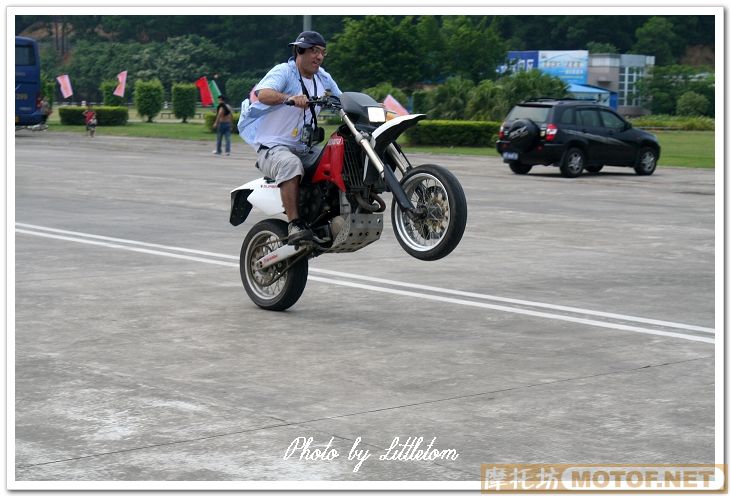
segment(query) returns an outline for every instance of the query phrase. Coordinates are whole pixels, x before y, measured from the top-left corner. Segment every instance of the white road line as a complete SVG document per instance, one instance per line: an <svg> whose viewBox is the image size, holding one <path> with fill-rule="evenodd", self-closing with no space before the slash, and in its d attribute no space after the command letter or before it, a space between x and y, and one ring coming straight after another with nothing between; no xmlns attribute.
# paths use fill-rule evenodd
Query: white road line
<svg viewBox="0 0 730 496"><path fill-rule="evenodd" d="M715 334L715 329L686 324L599 311L532 301L489 295L392 280L317 268L309 268L310 272L401 287L431 291L446 294L481 299L506 303L595 316L626 321ZM24 227L50 232L114 242L181 252L214 257L237 261L240 257L218 253L144 242L120 238L104 236L21 223L16 223L17 226Z"/></svg>
<svg viewBox="0 0 730 496"><path fill-rule="evenodd" d="M69 235L118 243L129 244L154 248L160 248L162 249L209 256L234 260L238 261L239 257L204 251L177 247L165 245L150 243L120 238L110 237L85 233L52 228L24 223L16 223L16 226L54 233Z"/></svg>
<svg viewBox="0 0 730 496"><path fill-rule="evenodd" d="M398 286L437 292L454 295L488 300L514 304L589 315L660 326L715 334L715 330L710 328L659 320L591 310L545 303L495 296L418 284L395 281L391 280L334 271L326 269L320 269L310 268L310 272L315 272L323 274Z"/></svg>
<svg viewBox="0 0 730 496"><path fill-rule="evenodd" d="M429 300L495 310L524 315L600 327L682 339L699 342L714 343L714 339L688 334L683 334L557 314L537 311L521 308L472 301L353 282L314 276L308 278L314 281L374 291L413 297ZM34 230L16 228L17 233L32 235L148 254L230 267L238 267L238 263L182 254L187 253L237 260L238 257L210 252L109 237L50 228L28 224L16 223L16 226L28 227ZM480 298L573 312L652 324L705 332L713 331L701 327L609 313L511 299L434 287L375 278L322 269L310 269L310 271L342 277L346 277L382 283L476 298ZM149 248L158 248L177 251L182 253L174 253Z"/></svg>
<svg viewBox="0 0 730 496"><path fill-rule="evenodd" d="M16 233L28 234L43 237L71 241L75 242L131 251L174 258L225 266L238 267L238 263L228 262L167 252L163 251L140 248L107 242L60 235L16 228Z"/></svg>
<svg viewBox="0 0 730 496"><path fill-rule="evenodd" d="M525 309L458 299L375 286L346 281L342 281L322 278L310 275L308 279L317 281L380 292L409 296L435 301L450 303L502 311L519 314L587 325L647 334L671 337L707 343L714 343L714 339L678 333L657 330L580 318Z"/></svg>

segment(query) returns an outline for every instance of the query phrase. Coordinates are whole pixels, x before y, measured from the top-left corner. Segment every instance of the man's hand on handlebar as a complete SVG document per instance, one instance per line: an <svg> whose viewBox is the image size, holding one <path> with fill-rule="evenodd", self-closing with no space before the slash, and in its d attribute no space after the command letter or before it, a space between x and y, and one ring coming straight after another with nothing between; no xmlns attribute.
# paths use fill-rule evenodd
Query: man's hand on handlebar
<svg viewBox="0 0 730 496"><path fill-rule="evenodd" d="M291 96L284 102L286 105L295 106L302 109L307 109L309 106L309 102L308 98L304 95L297 95L295 96Z"/></svg>
<svg viewBox="0 0 730 496"><path fill-rule="evenodd" d="M309 99L304 95L298 95L296 96L292 96L286 99L283 103L289 106L295 106L303 109L307 109L312 105L330 108L334 108L338 109L342 107L339 98L329 95L322 96L315 99Z"/></svg>

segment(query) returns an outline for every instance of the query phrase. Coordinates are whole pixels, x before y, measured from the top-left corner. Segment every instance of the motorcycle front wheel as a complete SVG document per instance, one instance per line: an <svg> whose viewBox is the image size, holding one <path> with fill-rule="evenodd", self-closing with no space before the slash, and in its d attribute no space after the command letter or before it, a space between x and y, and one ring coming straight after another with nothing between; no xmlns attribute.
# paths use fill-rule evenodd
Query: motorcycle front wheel
<svg viewBox="0 0 730 496"><path fill-rule="evenodd" d="M463 189L454 175L446 169L438 165L428 164L413 168L401 180L402 188L414 207L425 209L426 216L412 219L403 211L394 198L391 209L391 218L396 238L403 249L413 257L427 261L437 260L451 253L461 240L467 222L467 205Z"/></svg>
<svg viewBox="0 0 730 496"><path fill-rule="evenodd" d="M281 220L267 219L254 225L245 238L240 252L240 272L243 285L248 295L255 304L266 310L279 311L285 310L293 305L301 296L306 285L308 274L308 260L305 258L295 261L292 266L290 260L286 260L278 264L260 270L256 269L255 264L260 258L284 245L282 238L286 238L288 234L287 223Z"/></svg>

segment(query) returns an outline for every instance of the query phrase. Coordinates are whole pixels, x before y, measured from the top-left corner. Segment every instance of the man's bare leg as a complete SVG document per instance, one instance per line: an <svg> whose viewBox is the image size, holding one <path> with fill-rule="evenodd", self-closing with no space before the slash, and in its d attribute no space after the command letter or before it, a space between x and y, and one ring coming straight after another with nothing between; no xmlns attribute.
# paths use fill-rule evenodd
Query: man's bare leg
<svg viewBox="0 0 730 496"><path fill-rule="evenodd" d="M297 176L281 183L279 186L282 201L288 220L291 221L299 218L298 209L299 183L301 176Z"/></svg>
<svg viewBox="0 0 730 496"><path fill-rule="evenodd" d="M283 182L279 185L282 202L289 220L288 233L289 235L288 244L297 244L301 241L312 239L312 233L307 227L299 218L298 210L299 188L300 175Z"/></svg>

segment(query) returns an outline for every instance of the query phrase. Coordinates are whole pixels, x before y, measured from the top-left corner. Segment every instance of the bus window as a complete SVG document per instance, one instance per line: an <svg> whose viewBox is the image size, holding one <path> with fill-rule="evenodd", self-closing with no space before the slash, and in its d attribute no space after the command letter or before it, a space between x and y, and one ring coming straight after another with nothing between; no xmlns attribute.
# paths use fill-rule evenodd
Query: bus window
<svg viewBox="0 0 730 496"><path fill-rule="evenodd" d="M35 59L35 54L32 45L16 45L15 50L15 56L16 66L33 66L36 64Z"/></svg>

